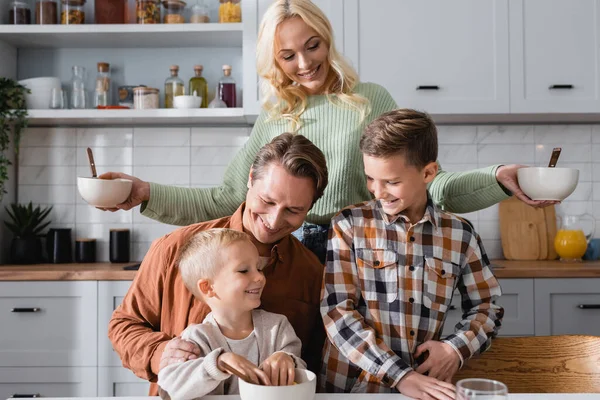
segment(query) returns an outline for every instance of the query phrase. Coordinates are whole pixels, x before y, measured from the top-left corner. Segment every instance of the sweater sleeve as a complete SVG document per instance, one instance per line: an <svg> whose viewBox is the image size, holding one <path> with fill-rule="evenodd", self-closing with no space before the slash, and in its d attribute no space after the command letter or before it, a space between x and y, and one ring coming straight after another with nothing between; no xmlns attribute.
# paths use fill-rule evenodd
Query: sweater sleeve
<svg viewBox="0 0 600 400"><path fill-rule="evenodd" d="M306 369L307 366L304 360L300 357L301 353L301 347L302 345L293 328L285 316L280 316L281 318L278 327L273 352L284 352L293 358L294 362L299 369Z"/></svg>
<svg viewBox="0 0 600 400"><path fill-rule="evenodd" d="M237 154L225 171L223 182L220 186L209 188L188 188L169 186L151 183L149 201L142 204L141 209L142 215L156 220L163 223L183 226L220 218L230 215L242 204L245 199L250 168L258 151L269 140L265 125L266 116L263 111L253 127L251 135L245 145Z"/></svg>
<svg viewBox="0 0 600 400"><path fill-rule="evenodd" d="M428 189L434 202L444 210L455 213L465 213L477 211L491 206L507 198L512 194L506 191L496 179L496 172L500 165L492 166L459 173L453 173L440 170L434 179L429 185Z"/></svg>

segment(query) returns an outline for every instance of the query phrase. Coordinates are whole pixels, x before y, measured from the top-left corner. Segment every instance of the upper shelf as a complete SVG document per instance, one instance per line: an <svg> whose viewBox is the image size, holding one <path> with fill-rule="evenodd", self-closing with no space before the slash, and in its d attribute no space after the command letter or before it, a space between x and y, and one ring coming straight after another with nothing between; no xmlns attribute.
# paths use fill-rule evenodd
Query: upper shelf
<svg viewBox="0 0 600 400"><path fill-rule="evenodd" d="M18 48L120 48L146 47L150 48L173 47L242 47L243 24L239 23L194 23L187 24L153 24L144 25L134 24L98 25L0 25L0 40Z"/></svg>

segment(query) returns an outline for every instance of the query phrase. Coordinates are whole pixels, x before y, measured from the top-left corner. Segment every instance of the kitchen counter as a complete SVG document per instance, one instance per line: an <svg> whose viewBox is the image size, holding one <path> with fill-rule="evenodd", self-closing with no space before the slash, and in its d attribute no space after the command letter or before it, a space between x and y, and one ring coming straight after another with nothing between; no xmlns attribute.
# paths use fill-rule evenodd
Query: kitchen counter
<svg viewBox="0 0 600 400"><path fill-rule="evenodd" d="M102 263L82 264L48 264L26 265L0 265L0 281L36 281L103 280L111 281L120 280L133 280L136 270L123 270L123 266L137 264L134 262L123 264ZM496 277L503 279L516 278L600 278L600 261L595 261L576 263L565 263L558 261L522 261L492 260L491 264Z"/></svg>
<svg viewBox="0 0 600 400"><path fill-rule="evenodd" d="M398 394L316 394L313 400L404 400L410 400L411 398ZM600 394L565 394L508 394L508 400L562 400L566 399L573 400L600 400ZM240 400L240 396L236 395L225 395L223 396L208 396L202 398L205 400ZM161 397L119 397L120 400L159 400ZM49 398L46 400L85 400L82 398ZM98 400L114 400L114 397L105 397L103 398L95 398ZM90 400L90 398L84 398Z"/></svg>

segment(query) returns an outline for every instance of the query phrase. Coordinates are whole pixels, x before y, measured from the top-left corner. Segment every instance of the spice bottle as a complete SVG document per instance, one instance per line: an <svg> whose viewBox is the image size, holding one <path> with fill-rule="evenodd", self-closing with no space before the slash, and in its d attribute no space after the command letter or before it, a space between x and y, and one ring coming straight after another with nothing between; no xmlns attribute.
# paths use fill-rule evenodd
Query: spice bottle
<svg viewBox="0 0 600 400"><path fill-rule="evenodd" d="M219 23L237 23L241 22L241 7L240 0L220 0L219 11Z"/></svg>
<svg viewBox="0 0 600 400"><path fill-rule="evenodd" d="M61 24L69 25L74 24L85 24L85 15L84 8L85 0L61 0L62 5L61 16Z"/></svg>
<svg viewBox="0 0 600 400"><path fill-rule="evenodd" d="M218 93L222 93L222 99L227 105L227 107L232 108L237 107L236 92L236 84L235 80L231 76L231 66L227 65L223 65L223 75L219 81L218 86Z"/></svg>
<svg viewBox="0 0 600 400"><path fill-rule="evenodd" d="M99 62L97 65L97 71L98 71L96 80L94 100L94 107L96 108L99 106L107 106L111 104L110 97L110 88L111 84L110 73L110 67L109 63Z"/></svg>
<svg viewBox="0 0 600 400"><path fill-rule="evenodd" d="M210 23L209 11L203 0L201 0L191 7L191 11L190 22L193 23Z"/></svg>
<svg viewBox="0 0 600 400"><path fill-rule="evenodd" d="M166 24L181 23L185 23L184 12L186 3L180 0L166 0L162 2L164 9L163 23Z"/></svg>
<svg viewBox="0 0 600 400"><path fill-rule="evenodd" d="M35 4L36 24L57 24L58 10L58 6L56 0L38 0Z"/></svg>
<svg viewBox="0 0 600 400"><path fill-rule="evenodd" d="M9 10L9 24L16 25L31 24L31 11L27 3L23 1L15 0L10 3Z"/></svg>
<svg viewBox="0 0 600 400"><path fill-rule="evenodd" d="M160 24L160 3L156 0L136 0L136 22L139 24Z"/></svg>
<svg viewBox="0 0 600 400"><path fill-rule="evenodd" d="M127 14L127 0L95 0L94 5L95 24L120 24L129 23L126 19Z"/></svg>
<svg viewBox="0 0 600 400"><path fill-rule="evenodd" d="M170 68L170 77L166 79L165 84L165 108L173 108L173 97L180 95L185 95L185 85L183 81L178 77L178 73L179 67L176 65L172 65Z"/></svg>
<svg viewBox="0 0 600 400"><path fill-rule="evenodd" d="M208 102L208 91L206 78L202 77L203 65L194 65L195 76L190 79L189 84L189 94L193 96L195 91L197 96L201 96L202 98L200 108L207 108Z"/></svg>

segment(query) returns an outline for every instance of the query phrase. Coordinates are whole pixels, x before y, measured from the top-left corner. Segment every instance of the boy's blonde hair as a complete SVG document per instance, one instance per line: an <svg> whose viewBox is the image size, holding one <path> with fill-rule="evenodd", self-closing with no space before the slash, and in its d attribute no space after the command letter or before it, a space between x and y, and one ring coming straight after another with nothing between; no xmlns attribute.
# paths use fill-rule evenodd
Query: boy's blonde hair
<svg viewBox="0 0 600 400"><path fill-rule="evenodd" d="M283 118L290 121L290 129L295 133L301 126L300 117L307 107L307 95L297 84L286 75L275 60L275 54L278 26L284 21L290 18L299 17L318 34L329 48L327 61L330 65L330 70L325 82L323 93L327 95L329 100L356 109L361 115L361 121L370 111L370 105L367 99L352 92L358 81L358 74L337 50L334 43L331 25L328 19L319 7L309 0L276 0L267 10L263 17L259 31L257 43L257 73L262 79L261 87L263 98L263 106L269 113L270 118Z"/></svg>
<svg viewBox="0 0 600 400"><path fill-rule="evenodd" d="M383 114L371 122L366 128L360 140L360 149L363 154L374 157L385 158L401 153L405 158L407 164L421 169L428 164L437 160L438 152L437 129L431 117L426 113L410 109L398 109Z"/></svg>
<svg viewBox="0 0 600 400"><path fill-rule="evenodd" d="M190 238L184 245L181 250L178 263L183 282L189 291L196 297L202 297L197 285L199 279L213 279L219 271L219 253L234 242L243 241L252 242L246 233L226 228L215 228L197 233Z"/></svg>

